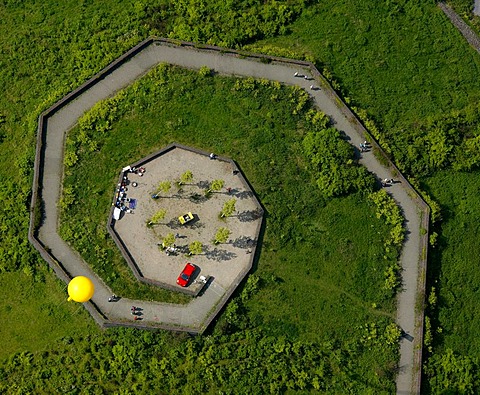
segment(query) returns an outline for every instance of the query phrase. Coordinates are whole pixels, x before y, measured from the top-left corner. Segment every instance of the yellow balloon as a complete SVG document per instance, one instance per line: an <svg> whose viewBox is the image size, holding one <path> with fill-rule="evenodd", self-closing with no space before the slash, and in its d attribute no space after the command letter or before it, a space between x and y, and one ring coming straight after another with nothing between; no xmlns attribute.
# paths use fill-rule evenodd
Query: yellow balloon
<svg viewBox="0 0 480 395"><path fill-rule="evenodd" d="M82 303L86 302L91 299L94 293L94 285L92 281L88 278L84 276L77 276L70 281L68 285L68 292L69 296L68 301L72 301L71 300Z"/></svg>

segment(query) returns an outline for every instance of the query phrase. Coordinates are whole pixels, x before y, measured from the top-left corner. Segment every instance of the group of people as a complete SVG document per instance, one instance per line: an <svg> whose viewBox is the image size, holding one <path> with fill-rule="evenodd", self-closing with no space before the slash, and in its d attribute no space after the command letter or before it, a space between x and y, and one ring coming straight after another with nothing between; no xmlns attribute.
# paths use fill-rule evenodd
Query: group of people
<svg viewBox="0 0 480 395"><path fill-rule="evenodd" d="M117 186L116 192L115 201L114 205L122 211L129 213L133 213L134 204L135 200L132 200L132 202L130 205L130 198L127 198L127 194L129 181L126 175L124 175L121 182ZM132 183L133 186L136 186L136 183Z"/></svg>
<svg viewBox="0 0 480 395"><path fill-rule="evenodd" d="M296 72L294 73L294 77L296 77L303 78L308 81L314 79L306 74L303 74ZM310 89L313 90L317 90L320 88L318 88L314 85L310 85Z"/></svg>
<svg viewBox="0 0 480 395"><path fill-rule="evenodd" d="M136 187L138 184L135 182L130 183L127 176L128 173L134 173L142 177L145 172L145 167L140 167L138 168L129 166L123 169L123 177L121 182L117 186L117 190L115 196L115 201L114 205L121 210L131 214L136 205L136 201L134 198L130 203L130 198L127 198L127 193L128 189L127 185L132 185L130 186Z"/></svg>
<svg viewBox="0 0 480 395"><path fill-rule="evenodd" d="M177 253L178 252L178 248L177 248L174 243L172 246L165 247L165 252L167 256L169 256Z"/></svg>
<svg viewBox="0 0 480 395"><path fill-rule="evenodd" d="M131 309L131 315L133 315L133 319L136 320L134 321L141 320L141 318L140 316L142 315L141 311L142 309L135 306L132 306Z"/></svg>
<svg viewBox="0 0 480 395"><path fill-rule="evenodd" d="M132 306L131 309L131 314L133 317L134 321L141 320L142 313L141 312L143 309L140 308L135 306ZM108 298L108 302L115 302L119 300L121 298L114 294L113 294Z"/></svg>
<svg viewBox="0 0 480 395"><path fill-rule="evenodd" d="M143 175L145 172L146 171L144 167L140 167L138 168L134 167L130 169L130 172L137 174L139 176L143 176Z"/></svg>

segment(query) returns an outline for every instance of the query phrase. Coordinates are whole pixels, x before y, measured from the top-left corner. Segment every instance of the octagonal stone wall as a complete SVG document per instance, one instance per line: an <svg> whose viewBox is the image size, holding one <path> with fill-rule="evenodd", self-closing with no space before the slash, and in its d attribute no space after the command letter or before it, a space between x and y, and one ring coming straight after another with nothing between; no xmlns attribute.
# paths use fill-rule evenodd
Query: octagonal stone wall
<svg viewBox="0 0 480 395"><path fill-rule="evenodd" d="M120 180L126 179L127 185L126 198L135 199L136 208L129 213L125 213L119 220L113 219L113 208L110 214L109 223L109 230L136 277L141 281L196 296L206 284L197 280L201 275L210 278L225 289L229 289L251 269L262 221L263 210L243 175L232 160L218 156L213 160L209 157L209 153L176 144L172 144L164 149L131 165L130 168L143 166L146 171L142 176L128 170L121 173ZM181 287L176 284L176 279L187 261L196 265L198 269L188 287ZM176 253L168 255L159 246L163 237L170 233L176 234ZM215 245L211 242L217 230L223 226L232 231L228 243ZM232 198L236 198L236 213L226 219L218 216L225 202ZM212 193L210 198L205 198L204 193L209 183L216 179L221 179L226 183L221 191ZM165 209L167 213L165 219L151 227L145 225L158 209ZM172 189L167 193L160 193L158 199L151 199L161 181L171 181ZM192 171L194 179L192 183L176 187L175 183L186 170ZM203 254L188 256L189 251L188 246L192 241L200 241L203 246ZM177 217L191 211L196 218L192 222L181 226ZM197 199L193 199L193 195L197 195Z"/></svg>

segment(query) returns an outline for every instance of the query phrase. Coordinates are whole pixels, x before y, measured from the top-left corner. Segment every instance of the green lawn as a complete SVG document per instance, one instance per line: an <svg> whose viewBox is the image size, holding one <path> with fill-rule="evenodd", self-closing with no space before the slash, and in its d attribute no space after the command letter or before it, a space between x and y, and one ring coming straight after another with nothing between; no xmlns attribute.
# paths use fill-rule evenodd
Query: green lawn
<svg viewBox="0 0 480 395"><path fill-rule="evenodd" d="M434 393L479 393L478 377L480 368L478 357L480 351L480 338L478 301L480 297L480 277L478 267L478 259L480 252L478 237L479 232L480 200L478 192L480 187L480 175L478 171L470 173L457 173L443 171L424 181L424 185L434 198L442 203L443 218L437 247L430 254L428 269L431 287L435 288L436 300L429 299L427 314L431 317L433 334L433 352L427 362L427 379L425 388Z"/></svg>
<svg viewBox="0 0 480 395"><path fill-rule="evenodd" d="M49 274L44 281L35 281L30 277L22 273L2 273L0 277L0 288L3 290L0 295L0 320L2 324L0 328L0 337L4 340L4 344L0 351L0 359L4 359L15 353L23 351L37 352L49 348L59 340L65 337L75 337L85 333L98 333L99 329L81 304L67 302L66 286Z"/></svg>
<svg viewBox="0 0 480 395"><path fill-rule="evenodd" d="M438 249L430 251L428 267L428 290L433 286L437 289L439 299L435 308L426 312L432 319L434 337L432 366L436 367L426 380L425 393L444 393L449 390L453 393L473 393L479 389L467 390L462 383L478 381L479 373L478 362L470 362L478 356L478 330L479 318L475 306L478 298L476 266L478 255L476 237L478 233L476 222L478 174L457 173L450 170L434 171L458 164L465 157L475 158L478 150L466 151L462 142L463 136L473 138L478 135L478 100L480 92L477 81L479 73L480 58L451 24L434 2L402 1L380 2L331 1L327 0L309 10L291 25L289 35L256 42L252 47L273 49L269 47L284 48L313 56L319 66L328 68L340 83L345 94L371 115L380 126L398 164L413 176L429 175L421 184L443 208L443 219L439 229L433 229L440 233ZM458 9L472 7L472 2L455 0ZM446 350L453 350L460 360L454 363ZM432 356L426 351L425 358Z"/></svg>
<svg viewBox="0 0 480 395"><path fill-rule="evenodd" d="M480 174L476 172L470 174L466 173L441 172L426 180L425 183L433 197L442 203L443 218L438 246L432 253L432 263L429 268L438 296L438 306L435 306L433 317L442 330L437 343L439 352L444 352L448 347L461 354L479 355L480 351L480 313L478 309L478 300L480 296L480 275L477 264L480 253L480 245L478 241L480 209L480 197L478 193L480 186Z"/></svg>
<svg viewBox="0 0 480 395"><path fill-rule="evenodd" d="M394 300L384 298L380 284L384 278L382 261L382 247L385 227L373 214L370 207L360 195L330 201L326 206L315 210L314 221L306 221L299 218L305 228L302 233L303 241L292 248L264 249L258 269L264 278L274 277L249 305L251 312L261 318L273 335L280 336L290 334L313 341L325 341L332 338L345 340L351 337L361 336L361 321L380 321L384 318L394 319Z"/></svg>
<svg viewBox="0 0 480 395"><path fill-rule="evenodd" d="M475 51L465 42L433 1L396 1L386 2L349 0L343 1L327 0L311 8L290 26L288 35L257 42L254 46L270 45L287 48L313 55L321 67L326 66L340 82L346 93L384 127L384 133L398 133L398 129L417 123L424 123L427 118L436 117L454 109L460 109L479 100L480 94L475 79L480 71L480 59Z"/></svg>

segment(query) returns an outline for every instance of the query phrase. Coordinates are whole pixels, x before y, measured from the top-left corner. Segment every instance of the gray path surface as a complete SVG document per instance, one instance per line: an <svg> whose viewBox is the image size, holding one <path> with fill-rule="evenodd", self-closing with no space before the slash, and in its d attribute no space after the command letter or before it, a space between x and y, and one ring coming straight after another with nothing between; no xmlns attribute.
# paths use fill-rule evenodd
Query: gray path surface
<svg viewBox="0 0 480 395"><path fill-rule="evenodd" d="M449 6L445 3L439 1L438 5L449 19L453 25L457 28L471 46L480 54L480 39L472 28ZM479 7L480 0L476 0L474 13L479 11L478 7Z"/></svg>
<svg viewBox="0 0 480 395"><path fill-rule="evenodd" d="M480 0L475 0L474 3L474 8L473 13L478 16L480 16Z"/></svg>
<svg viewBox="0 0 480 395"><path fill-rule="evenodd" d="M135 305L143 308L145 322L195 326L204 321L207 314L218 302L226 290L214 282L203 295L184 306L124 299L116 303L108 303L107 299L111 292L101 279L97 278L88 266L57 234L57 204L61 187L63 147L65 132L75 124L78 118L98 101L107 98L139 77L156 64L163 62L196 69L206 65L220 73L276 80L289 85L297 85L307 90L313 97L317 106L332 118L337 128L345 132L355 147L364 139L341 112L332 98L324 89L311 90L310 85L316 81L309 81L294 76L294 71L307 72L290 65L276 63L266 64L245 58L223 55L219 52L195 50L190 48L154 44L149 46L84 93L74 101L62 108L49 119L45 155L45 171L42 194L45 205L45 221L39 232L39 237L51 250L54 255L72 275L86 275L94 280L96 291L93 300L106 314L108 318L114 318L131 322L130 306ZM415 202L410 198L404 185L398 183L387 189L403 210L406 219L407 237L401 258L401 263L403 270L403 289L398 298L398 323L405 332L413 335L415 323L415 298L418 278L420 219ZM408 394L412 392L413 362L413 343L402 339L400 347L401 354L399 375L397 381L397 394ZM363 153L360 162L379 178L396 178L370 153Z"/></svg>

